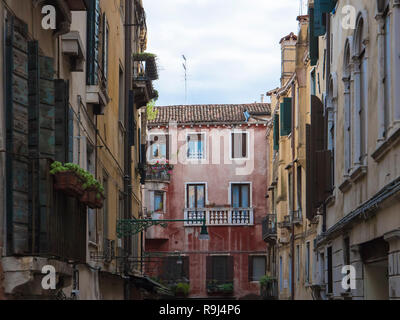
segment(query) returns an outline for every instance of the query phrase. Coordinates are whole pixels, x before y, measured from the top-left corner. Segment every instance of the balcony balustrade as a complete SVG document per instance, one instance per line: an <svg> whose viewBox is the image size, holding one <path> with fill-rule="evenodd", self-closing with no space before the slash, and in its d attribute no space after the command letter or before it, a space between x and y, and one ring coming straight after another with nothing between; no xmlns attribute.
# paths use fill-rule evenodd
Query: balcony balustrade
<svg viewBox="0 0 400 320"><path fill-rule="evenodd" d="M278 223L278 227L290 229L294 223L294 225L301 225L302 223L302 214L301 210L297 210L299 211L293 211L288 215L284 216L284 220Z"/></svg>
<svg viewBox="0 0 400 320"><path fill-rule="evenodd" d="M262 234L263 240L267 242L271 241L275 241L277 236L277 230L276 215L274 214L268 214L267 217L263 219L262 224Z"/></svg>
<svg viewBox="0 0 400 320"><path fill-rule="evenodd" d="M193 226L200 226L203 224L201 221L205 216L207 226L250 226L254 225L254 208L200 208L196 209L184 209L184 219L189 221L184 224L188 227ZM192 222L190 220L196 220Z"/></svg>

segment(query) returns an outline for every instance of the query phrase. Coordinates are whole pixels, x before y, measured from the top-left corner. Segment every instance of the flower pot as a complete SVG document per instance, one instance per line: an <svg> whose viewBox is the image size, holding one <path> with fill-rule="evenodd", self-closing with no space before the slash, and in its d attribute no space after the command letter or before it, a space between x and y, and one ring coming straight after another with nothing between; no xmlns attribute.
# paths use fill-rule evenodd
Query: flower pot
<svg viewBox="0 0 400 320"><path fill-rule="evenodd" d="M84 191L82 187L83 183L82 179L74 172L72 171L66 171L64 172L59 172L55 174L55 176L54 189L58 191L62 192L69 196L74 197L79 197L83 195Z"/></svg>
<svg viewBox="0 0 400 320"><path fill-rule="evenodd" d="M85 205L92 209L96 209L99 204L95 202L97 201L96 196L98 192L96 189L86 189L80 199L80 202Z"/></svg>
<svg viewBox="0 0 400 320"><path fill-rule="evenodd" d="M97 199L97 195L96 193L95 205L96 209L100 209L103 208L104 203L104 199L105 199L101 194L99 199L98 197Z"/></svg>

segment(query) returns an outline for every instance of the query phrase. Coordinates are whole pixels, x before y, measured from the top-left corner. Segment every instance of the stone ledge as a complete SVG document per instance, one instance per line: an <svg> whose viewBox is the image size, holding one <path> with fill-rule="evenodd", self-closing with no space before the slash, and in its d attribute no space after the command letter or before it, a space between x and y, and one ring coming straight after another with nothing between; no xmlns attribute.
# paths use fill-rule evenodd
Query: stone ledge
<svg viewBox="0 0 400 320"><path fill-rule="evenodd" d="M376 149L372 155L372 157L375 161L379 163L390 150L400 142L400 125L386 140L378 144L378 145Z"/></svg>

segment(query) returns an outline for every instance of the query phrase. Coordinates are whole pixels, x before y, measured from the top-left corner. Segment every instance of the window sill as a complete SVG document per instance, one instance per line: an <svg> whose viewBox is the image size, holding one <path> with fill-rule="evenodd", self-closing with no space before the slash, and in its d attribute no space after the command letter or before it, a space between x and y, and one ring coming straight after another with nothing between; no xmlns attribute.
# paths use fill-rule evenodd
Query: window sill
<svg viewBox="0 0 400 320"><path fill-rule="evenodd" d="M339 187L340 191L343 193L345 193L351 189L352 184L350 179L349 176L345 176L345 180L343 182Z"/></svg>
<svg viewBox="0 0 400 320"><path fill-rule="evenodd" d="M90 241L88 241L88 245L95 248L98 248L98 244L94 242Z"/></svg>
<svg viewBox="0 0 400 320"><path fill-rule="evenodd" d="M382 161L386 154L395 146L400 142L400 126L398 126L398 127L394 129L393 133L385 140L379 143L376 149L372 155L372 157L375 161L379 163L381 161Z"/></svg>
<svg viewBox="0 0 400 320"><path fill-rule="evenodd" d="M350 177L351 181L354 183L355 183L362 178L367 174L367 166L362 165L357 167L351 172Z"/></svg>

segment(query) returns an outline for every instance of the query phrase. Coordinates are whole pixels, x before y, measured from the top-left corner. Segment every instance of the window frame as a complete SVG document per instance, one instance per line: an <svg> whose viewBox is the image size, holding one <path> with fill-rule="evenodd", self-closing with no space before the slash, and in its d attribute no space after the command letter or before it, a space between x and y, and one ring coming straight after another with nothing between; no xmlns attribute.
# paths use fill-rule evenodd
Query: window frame
<svg viewBox="0 0 400 320"><path fill-rule="evenodd" d="M249 209L253 207L252 198L252 182L248 181L246 182L230 182L229 185L228 196L229 200L229 204L233 209L233 186L236 185L248 185L249 187L249 197L248 201L249 205ZM241 190L240 188L240 192L241 194Z"/></svg>
<svg viewBox="0 0 400 320"><path fill-rule="evenodd" d="M189 183L185 183L185 209L205 209L205 208L208 203L208 187L206 182L187 182ZM204 186L204 190L205 194L204 198L204 208L198 208L197 203L198 202L197 195L197 187L195 194L196 194L195 198L196 206L195 208L190 208L189 205L189 189L187 189L191 186Z"/></svg>
<svg viewBox="0 0 400 320"><path fill-rule="evenodd" d="M149 163L155 163L158 161L169 161L170 156L169 155L169 145L168 140L170 135L169 133L161 132L159 133L149 133L149 142L148 140L150 152ZM153 148L154 144L152 144L153 138L152 140L152 136L165 136L165 157L155 158L153 156Z"/></svg>
<svg viewBox="0 0 400 320"><path fill-rule="evenodd" d="M157 191L153 191L153 209L154 213L163 214L165 213L165 203L164 205L165 199L165 192L156 190ZM156 210L156 196L160 196L161 194L161 202L162 208L160 210Z"/></svg>
<svg viewBox="0 0 400 320"><path fill-rule="evenodd" d="M254 260L258 258L262 258L264 261L264 275L266 275L267 271L267 256L265 255L249 255L248 257L249 263L248 274L249 282L254 282L259 283L262 277L262 276L257 280L254 279L254 269L255 263L254 265Z"/></svg>
<svg viewBox="0 0 400 320"><path fill-rule="evenodd" d="M229 152L229 157L230 161L245 161L250 160L250 132L246 130L232 130L231 132L230 130L229 141L229 147L230 145ZM242 157L238 158L233 157L233 150L234 152L233 145L234 145L233 136L235 134L246 134L246 157ZM242 140L242 144L243 146L243 142Z"/></svg>
<svg viewBox="0 0 400 320"><path fill-rule="evenodd" d="M206 132L187 132L186 135L186 160L189 161L199 161L206 160L207 158L207 136ZM201 158L190 158L189 155L189 142L188 138L192 135L202 136L202 140L201 138L203 149L203 157Z"/></svg>

